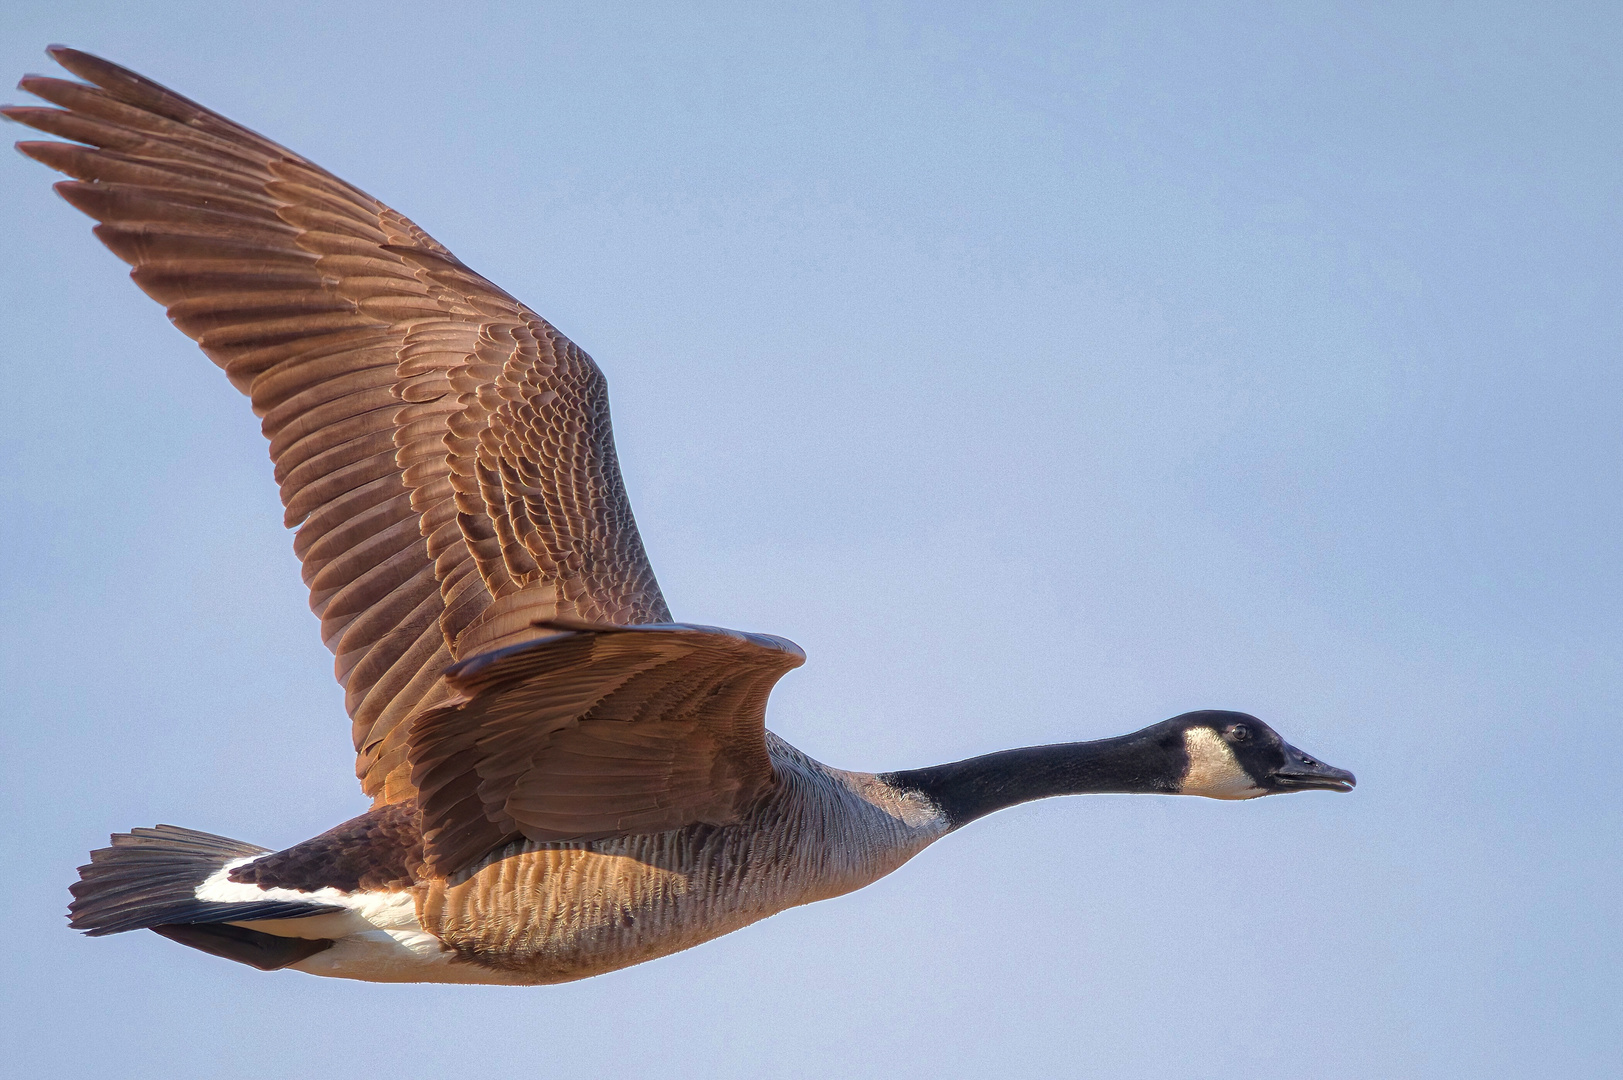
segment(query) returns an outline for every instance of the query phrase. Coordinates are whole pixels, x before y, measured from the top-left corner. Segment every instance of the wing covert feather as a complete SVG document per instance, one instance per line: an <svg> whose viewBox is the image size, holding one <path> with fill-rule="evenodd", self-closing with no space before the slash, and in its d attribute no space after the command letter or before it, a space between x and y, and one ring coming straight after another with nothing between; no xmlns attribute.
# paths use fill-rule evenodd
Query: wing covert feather
<svg viewBox="0 0 1623 1080"><path fill-rule="evenodd" d="M660 832L695 823L729 824L775 783L763 725L768 694L781 676L805 661L799 648L785 639L682 624L576 629L467 659L447 671L446 682L454 697L420 714L411 729L408 754L423 820L426 857L436 873L450 875L517 836L543 842L587 841L632 833Z"/></svg>

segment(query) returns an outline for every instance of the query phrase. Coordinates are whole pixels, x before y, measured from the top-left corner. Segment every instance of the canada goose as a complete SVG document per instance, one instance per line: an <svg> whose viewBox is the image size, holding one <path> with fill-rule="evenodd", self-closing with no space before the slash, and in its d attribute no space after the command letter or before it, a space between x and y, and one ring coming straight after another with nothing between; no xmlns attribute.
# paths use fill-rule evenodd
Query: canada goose
<svg viewBox="0 0 1623 1080"><path fill-rule="evenodd" d="M71 925L94 936L145 928L197 949L259 967L367 980L537 984L582 978L675 952L785 909L859 888L890 872L940 837L992 811L1039 797L1094 792L1142 792L1240 799L1303 789L1351 790L1354 777L1300 753L1254 716L1214 711L1189 713L1113 739L1011 750L935 767L881 774L841 771L813 761L763 728L772 685L805 657L785 639L673 622L647 560L620 480L602 375L586 353L391 209L287 150L131 72L79 51L53 47L51 56L88 84L30 76L20 86L60 108L6 107L7 118L70 141L19 142L20 151L70 176L56 190L97 221L96 236L133 267L132 277L244 392L261 418L314 608L346 694L367 813L281 852L170 825L132 831L93 854L72 889Z"/></svg>

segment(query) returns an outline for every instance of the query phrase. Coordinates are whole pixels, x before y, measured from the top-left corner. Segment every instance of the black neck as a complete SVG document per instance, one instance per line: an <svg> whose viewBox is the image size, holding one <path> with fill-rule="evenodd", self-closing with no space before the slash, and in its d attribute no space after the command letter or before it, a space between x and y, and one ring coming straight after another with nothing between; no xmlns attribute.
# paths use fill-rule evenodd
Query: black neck
<svg viewBox="0 0 1623 1080"><path fill-rule="evenodd" d="M1163 730L1167 725L1157 725L1130 735L1094 741L1014 749L927 768L885 774L882 779L899 788L921 792L943 810L954 829L994 811L1036 799L1060 795L1099 793L1176 793L1189 761L1180 738Z"/></svg>

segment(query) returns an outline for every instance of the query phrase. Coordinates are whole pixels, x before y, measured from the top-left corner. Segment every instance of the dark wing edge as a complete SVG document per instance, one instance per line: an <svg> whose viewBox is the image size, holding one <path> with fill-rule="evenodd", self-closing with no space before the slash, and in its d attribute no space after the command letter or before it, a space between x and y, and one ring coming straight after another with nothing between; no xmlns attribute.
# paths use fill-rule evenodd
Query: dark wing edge
<svg viewBox="0 0 1623 1080"><path fill-rule="evenodd" d="M764 727L767 698L779 677L804 663L804 652L786 639L683 624L570 630L461 661L445 677L456 697L418 716L410 732L408 756L423 818L426 857L435 874L450 876L510 840L578 842L675 829L695 823L735 823L776 784Z"/></svg>
<svg viewBox="0 0 1623 1080"><path fill-rule="evenodd" d="M590 357L516 300L469 269L418 227L380 202L286 149L137 74L86 53L57 46L49 54L86 83L29 75L18 85L59 108L12 106L0 110L7 118L69 141L20 142L19 151L74 178L55 185L66 200L98 221L97 238L132 267L131 276L248 396L263 426L311 599L346 693L363 790L384 802L410 798L403 719L445 694L439 673L457 658L536 636L535 618L561 614L614 623L665 622L670 617L636 530L615 457L604 378Z"/></svg>

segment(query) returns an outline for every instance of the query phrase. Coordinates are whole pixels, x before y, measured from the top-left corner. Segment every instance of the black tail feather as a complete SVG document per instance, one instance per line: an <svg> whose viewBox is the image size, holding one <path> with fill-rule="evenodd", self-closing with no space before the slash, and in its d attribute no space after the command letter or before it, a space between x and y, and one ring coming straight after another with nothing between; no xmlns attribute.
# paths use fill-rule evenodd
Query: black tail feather
<svg viewBox="0 0 1623 1080"><path fill-rule="evenodd" d="M197 925L162 925L150 927L154 932L166 938L210 954L244 963L265 971L278 970L331 947L334 943L330 938L308 939L283 937L229 924L201 924Z"/></svg>
<svg viewBox="0 0 1623 1080"><path fill-rule="evenodd" d="M197 886L231 860L268 853L268 849L208 833L165 825L112 835L112 846L94 851L90 863L79 868L80 880L71 887L70 926L94 937L144 928L205 925L265 919L296 918L342 910L331 905L272 900L231 903L203 901L196 897Z"/></svg>

